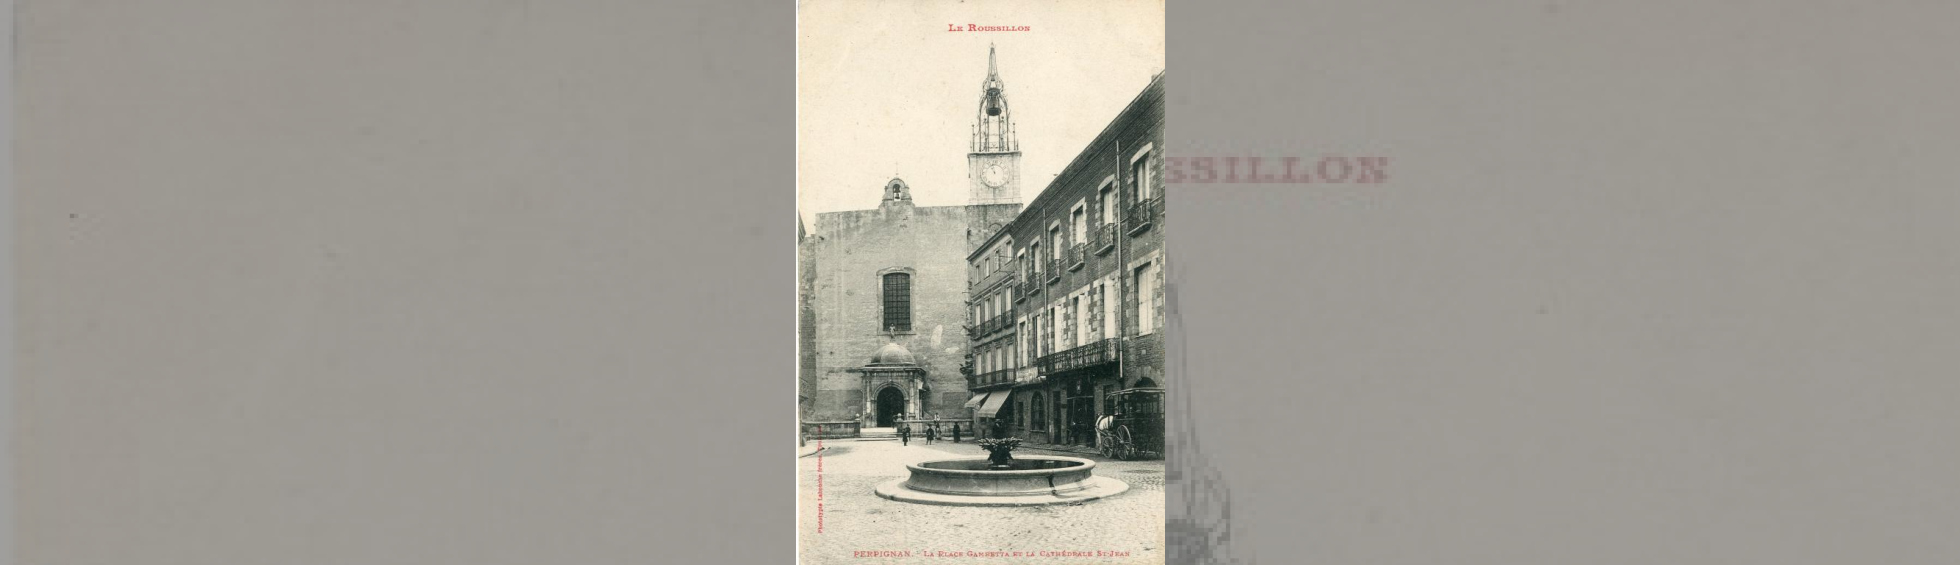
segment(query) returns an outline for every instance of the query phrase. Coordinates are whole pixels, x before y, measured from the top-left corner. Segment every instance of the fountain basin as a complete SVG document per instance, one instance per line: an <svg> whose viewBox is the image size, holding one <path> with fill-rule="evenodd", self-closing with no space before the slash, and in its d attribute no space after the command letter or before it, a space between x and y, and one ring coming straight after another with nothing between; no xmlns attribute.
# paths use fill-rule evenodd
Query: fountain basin
<svg viewBox="0 0 1960 565"><path fill-rule="evenodd" d="M940 460L908 465L909 477L879 485L875 491L880 497L898 501L929 504L970 506L1022 506L1073 503L1104 498L1126 491L1130 486L1119 480L1094 475L1095 462L1087 459L1053 456L1033 456L1012 459L1008 470L993 469L986 458Z"/></svg>

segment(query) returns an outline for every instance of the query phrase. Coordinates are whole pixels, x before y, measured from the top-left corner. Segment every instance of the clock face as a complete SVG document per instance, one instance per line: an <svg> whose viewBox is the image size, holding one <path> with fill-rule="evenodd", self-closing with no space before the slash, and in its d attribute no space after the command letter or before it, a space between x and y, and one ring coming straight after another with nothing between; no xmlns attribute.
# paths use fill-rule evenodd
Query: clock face
<svg viewBox="0 0 1960 565"><path fill-rule="evenodd" d="M1005 172L1001 166L997 164L991 164L982 172L982 180L989 186L997 188L1002 186L1007 181Z"/></svg>

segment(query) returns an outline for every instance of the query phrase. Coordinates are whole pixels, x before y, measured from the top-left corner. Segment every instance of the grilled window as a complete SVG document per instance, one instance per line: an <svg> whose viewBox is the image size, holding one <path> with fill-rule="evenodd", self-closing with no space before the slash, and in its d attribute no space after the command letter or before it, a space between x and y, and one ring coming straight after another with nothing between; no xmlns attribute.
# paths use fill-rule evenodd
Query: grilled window
<svg viewBox="0 0 1960 565"><path fill-rule="evenodd" d="M911 284L910 275L906 273L892 273L883 276L884 327L887 331L900 332L907 332L912 330L911 301Z"/></svg>

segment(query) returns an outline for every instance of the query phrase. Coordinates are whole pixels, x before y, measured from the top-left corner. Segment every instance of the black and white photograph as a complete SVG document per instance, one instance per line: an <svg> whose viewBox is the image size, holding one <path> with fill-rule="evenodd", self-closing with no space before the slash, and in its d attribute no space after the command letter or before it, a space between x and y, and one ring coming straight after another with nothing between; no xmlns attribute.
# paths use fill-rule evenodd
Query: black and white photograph
<svg viewBox="0 0 1960 565"><path fill-rule="evenodd" d="M823 1L798 5L797 464L799 553L804 563L895 562L956 558L968 563L1047 562L1164 563L1166 550L1165 501L1167 402L1176 402L1166 372L1163 3L1140 2L936 4Z"/></svg>

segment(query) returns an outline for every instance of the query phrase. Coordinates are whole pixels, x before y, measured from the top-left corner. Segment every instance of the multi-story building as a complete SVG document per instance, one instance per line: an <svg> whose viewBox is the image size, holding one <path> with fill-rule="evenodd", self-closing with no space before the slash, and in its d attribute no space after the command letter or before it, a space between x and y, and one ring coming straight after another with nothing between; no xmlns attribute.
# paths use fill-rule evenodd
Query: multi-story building
<svg viewBox="0 0 1960 565"><path fill-rule="evenodd" d="M1163 200L1163 76L1161 72L1017 217L983 241L967 259L968 266L969 406L982 432L1003 433L1038 443L1095 445L1095 419L1115 409L1111 392L1164 385ZM975 155L989 147L976 138Z"/></svg>

